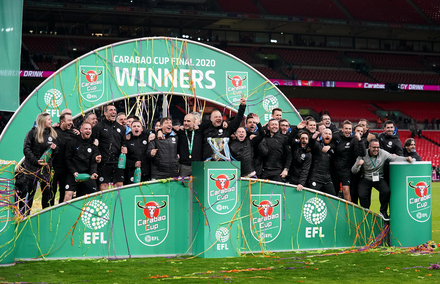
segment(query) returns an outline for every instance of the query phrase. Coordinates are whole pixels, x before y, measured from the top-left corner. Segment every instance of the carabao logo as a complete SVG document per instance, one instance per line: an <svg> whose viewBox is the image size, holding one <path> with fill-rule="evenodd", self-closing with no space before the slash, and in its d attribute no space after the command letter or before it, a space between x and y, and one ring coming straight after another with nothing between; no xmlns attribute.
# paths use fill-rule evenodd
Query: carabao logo
<svg viewBox="0 0 440 284"><path fill-rule="evenodd" d="M407 211L411 218L418 222L425 222L429 220L432 212L431 187L431 176L413 176L411 177L407 177L407 184L406 188L407 196Z"/></svg>
<svg viewBox="0 0 440 284"><path fill-rule="evenodd" d="M253 195L251 194L252 203L250 229L253 236L255 240L260 241L264 243L269 243L276 239L279 235L281 231L282 225L282 212L281 208L282 208L280 200L282 200L282 196L279 194L257 194ZM256 200L262 200L259 202Z"/></svg>
<svg viewBox="0 0 440 284"><path fill-rule="evenodd" d="M326 219L327 215L327 208L325 203L322 199L316 197L309 199L304 205L303 214L306 221L313 225L318 225L320 224Z"/></svg>
<svg viewBox="0 0 440 284"><path fill-rule="evenodd" d="M226 71L226 83L227 97L230 102L235 105L235 104L239 103L242 94L244 94L246 98L248 94L248 72L228 71Z"/></svg>
<svg viewBox="0 0 440 284"><path fill-rule="evenodd" d="M81 219L84 225L88 228L94 230L102 229L109 221L109 209L107 205L103 202L98 200L93 200L89 205L82 210L82 214Z"/></svg>
<svg viewBox="0 0 440 284"><path fill-rule="evenodd" d="M135 197L135 232L136 236L141 243L147 246L156 246L162 243L167 237L169 229L169 195L139 195Z"/></svg>
<svg viewBox="0 0 440 284"><path fill-rule="evenodd" d="M79 89L81 94L81 97L85 100L89 102L95 102L99 100L103 96L104 92L104 78L103 73L105 68L101 66L80 66L80 85Z"/></svg>
<svg viewBox="0 0 440 284"><path fill-rule="evenodd" d="M208 169L209 180L208 181L208 203L210 207L215 213L220 214L226 214L230 212L235 208L237 201L237 169Z"/></svg>

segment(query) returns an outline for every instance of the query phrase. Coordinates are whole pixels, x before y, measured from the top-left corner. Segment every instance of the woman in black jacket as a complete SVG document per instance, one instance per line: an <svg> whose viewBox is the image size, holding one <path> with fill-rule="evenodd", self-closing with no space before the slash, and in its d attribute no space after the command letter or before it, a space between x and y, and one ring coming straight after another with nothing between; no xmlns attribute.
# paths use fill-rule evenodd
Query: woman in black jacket
<svg viewBox="0 0 440 284"><path fill-rule="evenodd" d="M25 156L23 164L24 170L25 168L26 179L22 188L20 188L20 199L19 208L21 213L25 215L29 215L33 203L33 199L37 188L37 184L39 181L42 194L42 205L43 209L49 206L49 200L56 197L51 195L50 189L49 191L52 166L52 157L56 154L57 148L56 144L57 134L51 126L52 122L51 116L47 113L42 113L37 116L36 123L37 126L32 128L27 134L24 141L23 151ZM41 159L42 155L50 148L52 149L52 156L46 161Z"/></svg>

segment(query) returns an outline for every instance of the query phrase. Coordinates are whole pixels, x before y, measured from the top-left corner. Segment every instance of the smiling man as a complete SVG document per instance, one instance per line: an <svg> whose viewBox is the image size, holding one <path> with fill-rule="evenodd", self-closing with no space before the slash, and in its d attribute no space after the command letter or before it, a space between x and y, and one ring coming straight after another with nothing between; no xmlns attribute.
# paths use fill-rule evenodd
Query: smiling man
<svg viewBox="0 0 440 284"><path fill-rule="evenodd" d="M72 199L74 191L77 191L77 197L96 192L97 188L96 179L98 178L97 169L97 161L96 157L98 154L97 147L92 144L93 139L90 139L92 131L92 127L90 123L84 122L80 128L81 135L72 140L67 144L65 154L62 158L66 161L67 173L66 184L63 189L65 192L64 201L68 201ZM80 182L76 180L79 174L85 174L83 173L92 175L90 179L85 181Z"/></svg>
<svg viewBox="0 0 440 284"><path fill-rule="evenodd" d="M122 186L124 179L124 170L117 167L118 160L121 153L127 154L127 149L124 145L126 140L125 131L125 127L116 122L116 109L114 105L104 105L104 114L105 118L92 128L92 138L99 140L99 150L102 156L102 160L98 167L99 175L98 184L101 191L107 189L110 182L113 182L116 187Z"/></svg>
<svg viewBox="0 0 440 284"><path fill-rule="evenodd" d="M172 118L166 117L160 120L162 134L157 135L162 135L162 139L158 139L152 140L148 146L147 155L152 161L151 166L151 179L164 179L172 177L179 177L178 156L178 136L174 133L172 123Z"/></svg>
<svg viewBox="0 0 440 284"><path fill-rule="evenodd" d="M387 182L385 182L384 175L384 167L386 163L398 161L399 162L412 162L412 157L407 157L393 156L386 151L380 148L378 139L371 139L368 150L365 156L362 157L358 157L355 163L352 167L352 173L356 174L360 171L362 171L362 177L359 182L358 189L360 204L364 208L369 209L371 202L371 193L372 187L376 188L379 192L380 205L380 213L385 221L389 221L388 207L390 196L390 189Z"/></svg>

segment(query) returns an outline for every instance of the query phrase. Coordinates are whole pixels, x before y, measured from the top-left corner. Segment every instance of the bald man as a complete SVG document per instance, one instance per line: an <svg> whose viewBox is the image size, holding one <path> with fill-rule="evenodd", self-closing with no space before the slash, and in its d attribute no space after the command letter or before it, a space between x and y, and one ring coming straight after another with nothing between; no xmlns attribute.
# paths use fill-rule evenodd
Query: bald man
<svg viewBox="0 0 440 284"><path fill-rule="evenodd" d="M229 122L228 126L225 128L223 128L223 118L221 113L217 110L211 113L210 121L202 123L200 127L203 134L203 152L202 156L203 160L205 160L212 157L213 151L211 147L208 142L208 138L221 138L228 137L236 131L242 122L246 105L246 99L243 93L240 100L240 105L237 114L233 120Z"/></svg>

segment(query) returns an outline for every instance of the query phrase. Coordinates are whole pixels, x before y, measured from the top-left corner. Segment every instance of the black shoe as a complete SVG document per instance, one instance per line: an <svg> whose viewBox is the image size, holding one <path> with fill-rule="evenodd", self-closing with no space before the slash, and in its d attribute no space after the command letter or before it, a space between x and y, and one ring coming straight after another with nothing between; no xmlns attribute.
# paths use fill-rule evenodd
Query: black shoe
<svg viewBox="0 0 440 284"><path fill-rule="evenodd" d="M390 218L387 212L380 212L379 216L385 221L390 221Z"/></svg>

